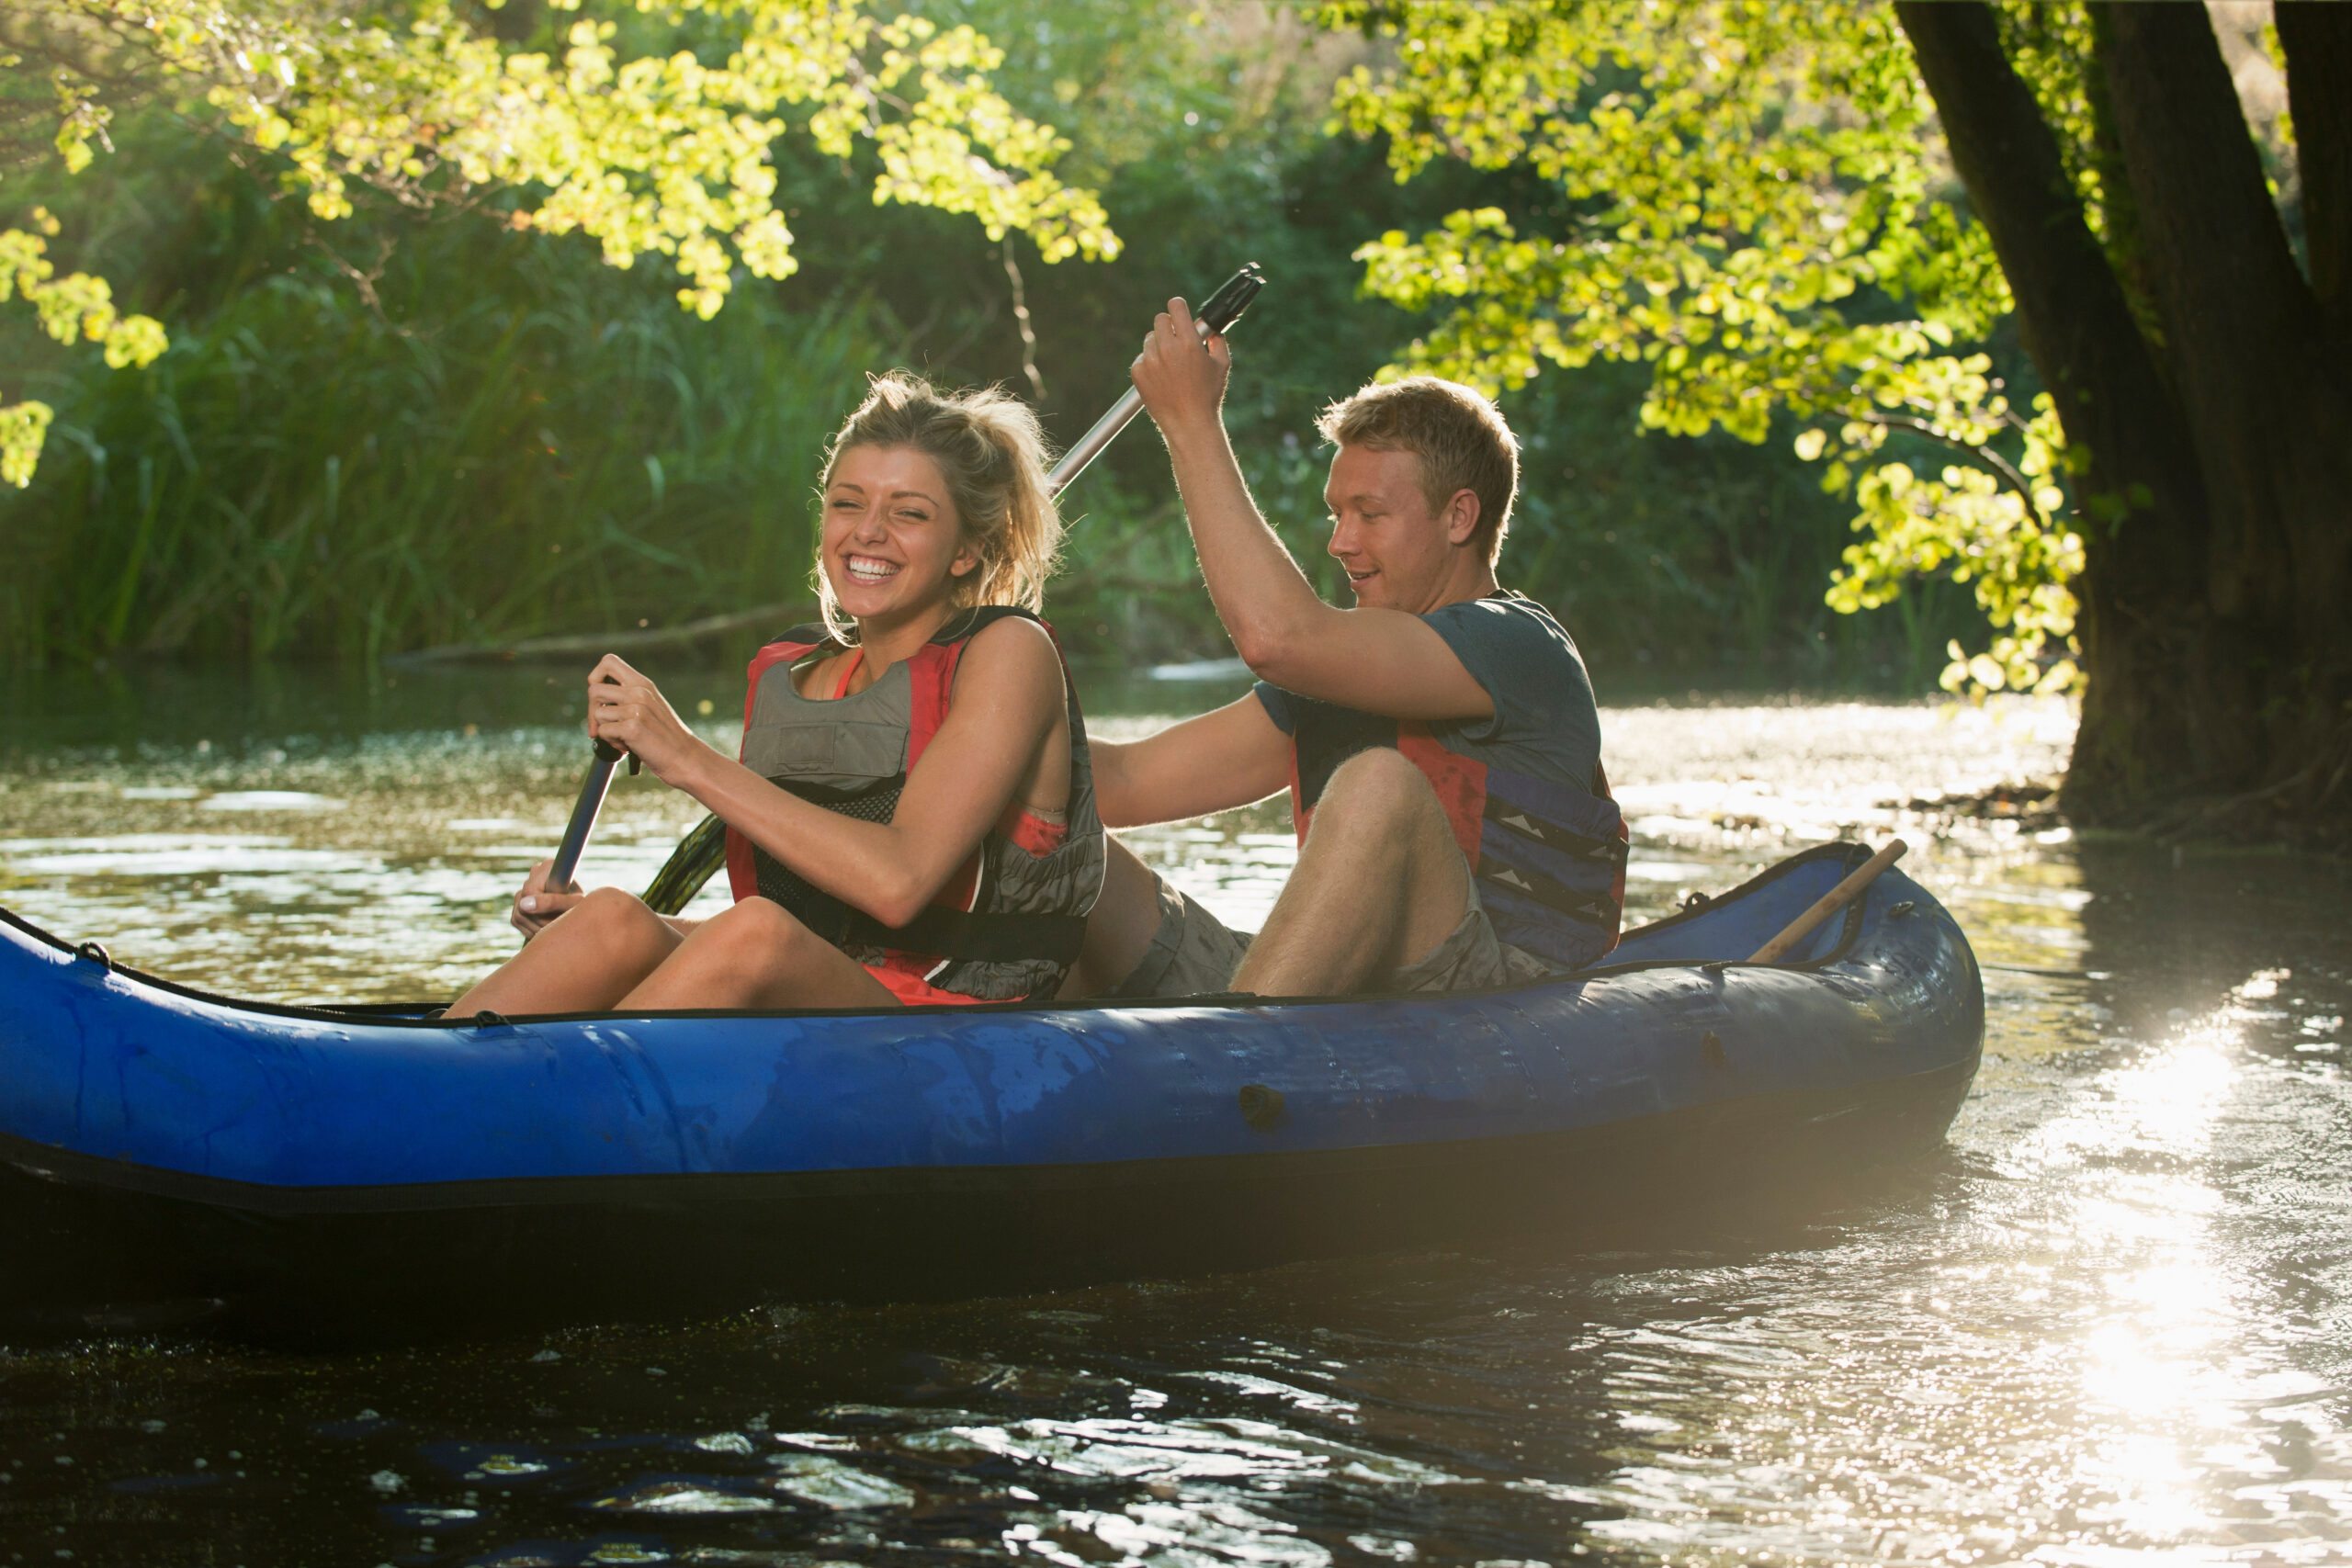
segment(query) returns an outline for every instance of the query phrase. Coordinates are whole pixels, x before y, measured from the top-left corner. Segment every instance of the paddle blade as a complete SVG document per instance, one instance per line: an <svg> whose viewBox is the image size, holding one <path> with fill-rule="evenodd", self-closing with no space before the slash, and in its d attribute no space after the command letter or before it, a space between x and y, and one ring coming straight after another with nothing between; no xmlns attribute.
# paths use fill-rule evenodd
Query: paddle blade
<svg viewBox="0 0 2352 1568"><path fill-rule="evenodd" d="M647 906L661 915L677 915L693 900L711 876L724 865L726 859L726 824L715 816L707 816L687 834L650 883L643 897Z"/></svg>

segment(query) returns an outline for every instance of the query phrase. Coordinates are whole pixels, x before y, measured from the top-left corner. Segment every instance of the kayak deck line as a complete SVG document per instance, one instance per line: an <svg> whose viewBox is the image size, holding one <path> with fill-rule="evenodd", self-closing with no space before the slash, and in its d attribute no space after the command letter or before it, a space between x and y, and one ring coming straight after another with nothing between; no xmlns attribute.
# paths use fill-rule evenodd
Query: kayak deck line
<svg viewBox="0 0 2352 1568"><path fill-rule="evenodd" d="M1277 996L1254 993L1207 993L1164 998L913 1004L882 1012L870 1009L718 1009L497 1014L487 1023L436 1015L437 1002L305 1003L242 998L192 986L118 962L94 939L74 944L0 904L0 923L62 953L97 963L109 972L177 997L258 1015L438 1031L506 1027L519 1023L739 1019L791 1020L915 1015L949 1016L1118 1010L1122 1011L1213 1006L1243 1010L1351 1005L1370 1001L1432 1002L1459 998L1481 998L1565 983L1580 983L1662 968L1702 967L1712 971L1762 968L1804 973L1824 970L1842 959L1860 931L1863 904L1859 900L1841 910L1831 947L1811 958L1785 958L1759 965L1746 958L1607 960L1574 971L1500 987L1443 992L1362 992L1339 995ZM1825 859L1860 864L1866 847L1836 840L1776 863L1739 886L1626 932L1619 947L1718 912L1786 874ZM1982 964L1985 968L2016 969L2017 965Z"/></svg>

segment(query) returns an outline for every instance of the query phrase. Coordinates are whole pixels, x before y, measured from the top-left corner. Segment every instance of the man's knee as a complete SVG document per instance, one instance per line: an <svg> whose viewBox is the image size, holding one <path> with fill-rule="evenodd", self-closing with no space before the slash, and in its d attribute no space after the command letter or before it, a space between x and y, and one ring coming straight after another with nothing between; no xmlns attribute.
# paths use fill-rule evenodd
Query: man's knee
<svg viewBox="0 0 2352 1568"><path fill-rule="evenodd" d="M1466 893L1469 870L1452 822L1430 781L1412 761L1394 749L1379 748L1356 754L1336 768L1317 807L1309 836L1310 846L1318 837L1324 840L1324 853L1307 860L1351 864L1392 864L1412 898L1439 916L1457 909Z"/></svg>
<svg viewBox="0 0 2352 1568"><path fill-rule="evenodd" d="M1421 823L1443 822L1443 809L1429 782L1418 767L1396 750L1381 746L1357 753L1335 768L1315 807L1314 826L1319 829L1327 822L1356 831L1389 832Z"/></svg>

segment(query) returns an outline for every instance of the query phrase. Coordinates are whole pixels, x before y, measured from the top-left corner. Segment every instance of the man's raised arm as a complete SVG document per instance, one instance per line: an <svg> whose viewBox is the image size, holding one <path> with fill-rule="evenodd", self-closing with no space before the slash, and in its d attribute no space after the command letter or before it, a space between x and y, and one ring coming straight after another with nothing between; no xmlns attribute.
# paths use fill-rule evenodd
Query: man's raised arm
<svg viewBox="0 0 2352 1568"><path fill-rule="evenodd" d="M1299 694L1365 711L1413 719L1491 716L1493 702L1445 641L1419 616L1449 598L1476 597L1475 584L1432 600L1339 609L1323 602L1255 506L1223 426L1220 405L1230 367L1229 348L1221 335L1203 343L1183 300L1171 299L1133 367L1133 379L1165 438L1212 600L1241 658L1261 678ZM1433 519L1458 546L1475 533L1478 519L1476 495L1459 491ZM1417 581L1414 598L1429 596Z"/></svg>

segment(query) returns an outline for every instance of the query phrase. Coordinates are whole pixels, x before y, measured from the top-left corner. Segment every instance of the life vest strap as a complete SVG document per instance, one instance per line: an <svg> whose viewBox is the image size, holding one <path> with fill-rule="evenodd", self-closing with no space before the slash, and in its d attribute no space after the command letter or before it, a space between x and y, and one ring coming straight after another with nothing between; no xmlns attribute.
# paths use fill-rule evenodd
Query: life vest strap
<svg viewBox="0 0 2352 1568"><path fill-rule="evenodd" d="M1626 842L1618 836L1598 837L1577 832L1532 810L1490 793L1485 801L1483 819L1514 835L1563 853L1606 863L1623 863L1626 853Z"/></svg>
<svg viewBox="0 0 2352 1568"><path fill-rule="evenodd" d="M1613 932L1622 913L1617 900L1603 893L1583 893L1530 866L1516 864L1481 869L1479 883L1506 887L1568 919L1583 923L1608 927Z"/></svg>
<svg viewBox="0 0 2352 1568"><path fill-rule="evenodd" d="M833 909L809 908L801 917L816 933L842 948L856 945L914 953L959 962L1010 963L1044 959L1065 964L1075 963L1082 947L1087 924L1085 916L1062 914L974 913L930 905L904 927L889 928L864 912L829 897Z"/></svg>

